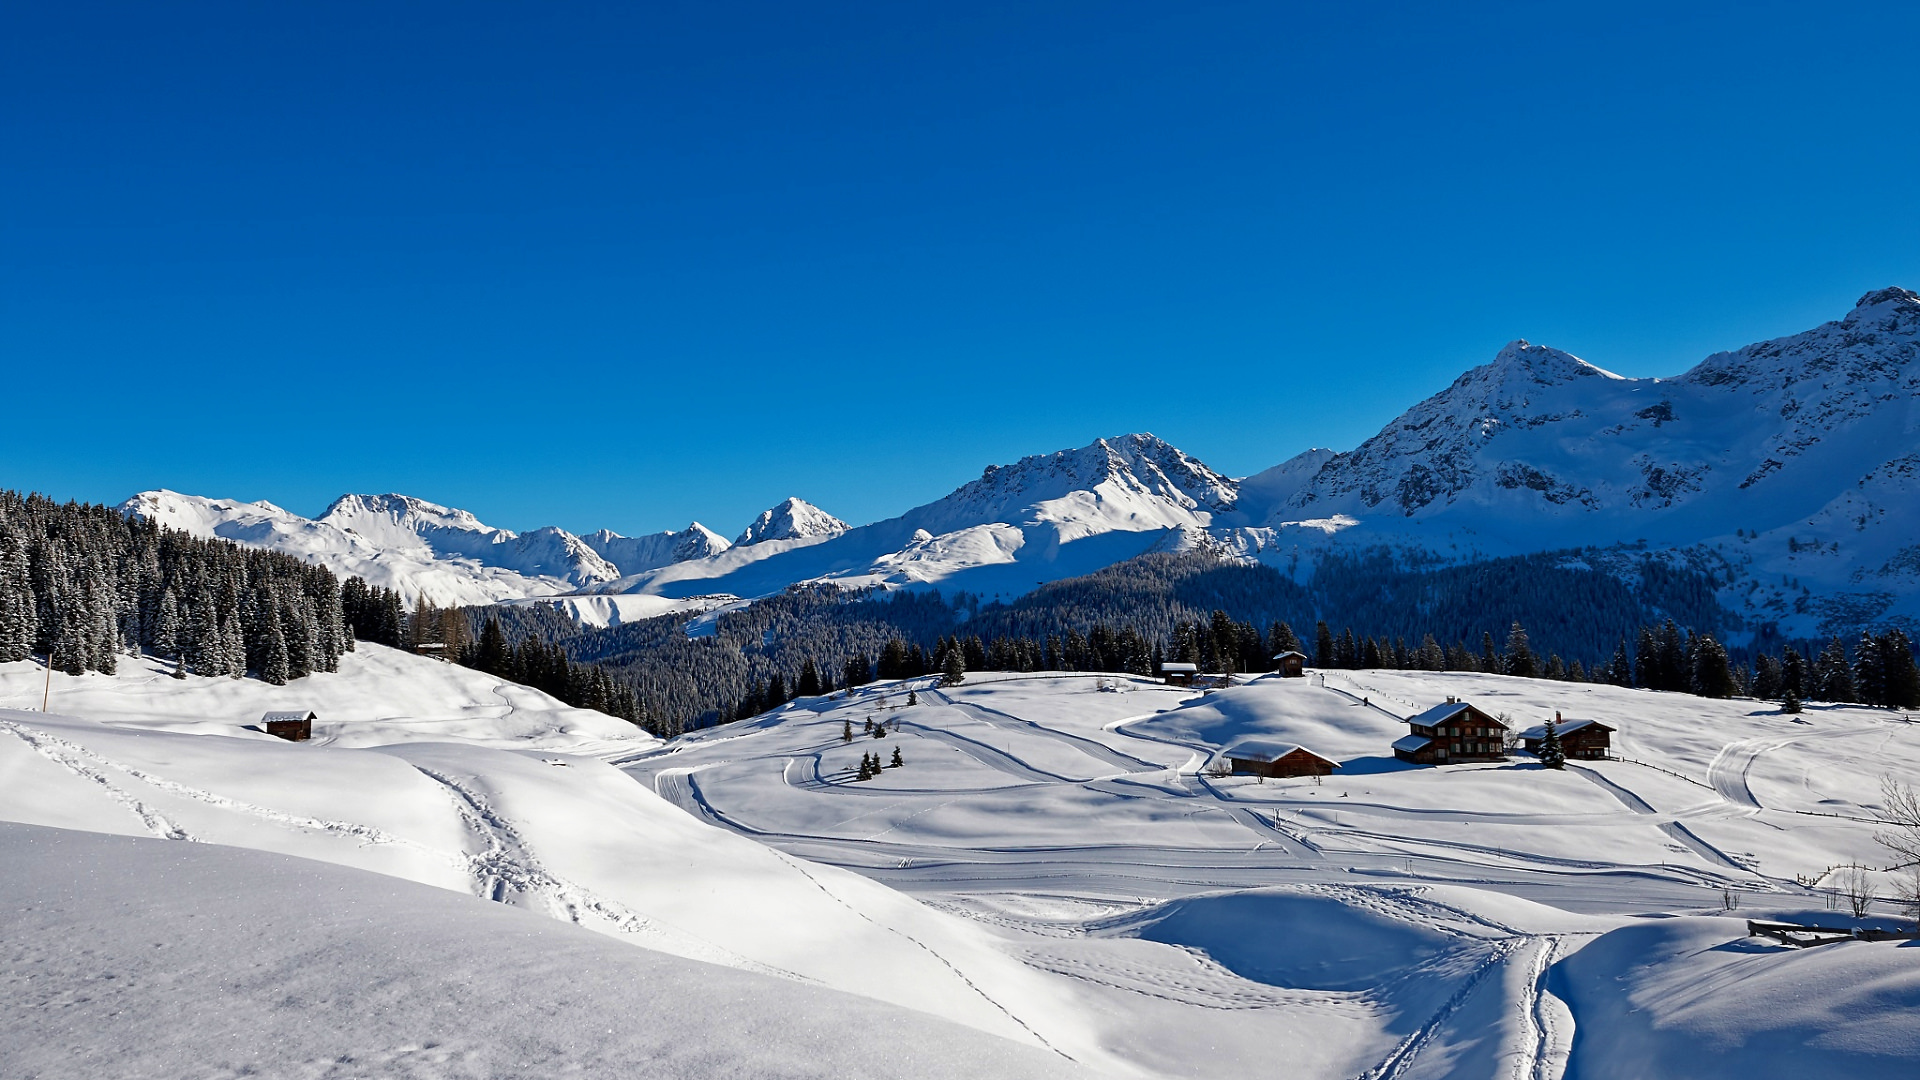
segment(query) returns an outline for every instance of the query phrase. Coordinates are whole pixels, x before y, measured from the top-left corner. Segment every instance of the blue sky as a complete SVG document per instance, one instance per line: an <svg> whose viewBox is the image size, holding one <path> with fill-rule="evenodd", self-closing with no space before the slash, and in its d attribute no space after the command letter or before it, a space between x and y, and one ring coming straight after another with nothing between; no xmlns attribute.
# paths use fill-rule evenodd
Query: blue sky
<svg viewBox="0 0 1920 1080"><path fill-rule="evenodd" d="M286 4L17 4L0 39L0 386L0 485L104 502L153 486L272 502L313 514L340 491L400 491L468 508L495 525L648 532L698 519L729 535L761 508L796 493L856 523L893 515L1017 457L1149 429L1232 475L1259 470L1313 444L1345 449L1517 336L1561 347L1627 375L1674 375L1710 352L1814 326L1888 283L1920 287L1919 140L1913 134L1920 10L1904 6L1707 5L857 4Z"/></svg>

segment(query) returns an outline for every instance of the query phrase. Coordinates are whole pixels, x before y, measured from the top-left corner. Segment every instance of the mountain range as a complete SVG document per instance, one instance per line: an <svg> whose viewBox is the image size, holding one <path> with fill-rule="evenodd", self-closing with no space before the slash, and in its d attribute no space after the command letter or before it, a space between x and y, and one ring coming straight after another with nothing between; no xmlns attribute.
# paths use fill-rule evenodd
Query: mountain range
<svg viewBox="0 0 1920 1080"><path fill-rule="evenodd" d="M978 480L893 518L853 528L797 497L765 511L732 542L701 525L639 537L544 528L521 534L484 525L468 513L401 495L345 495L311 521L267 503L241 503L152 490L132 497L122 508L186 530L295 554L433 603L558 602L584 621L602 624L771 594L796 583L828 579L845 585L960 590L1005 599L1151 551L1206 547L1306 578L1326 550L1384 549L1404 559L1453 561L1563 549L1625 550L1685 561L1713 572L1728 610L1799 636L1916 619L1920 602L1920 297L1901 287L1868 292L1846 316L1803 333L1713 355L1677 378L1624 378L1561 350L1517 340L1348 452L1312 448L1252 477L1228 478L1152 434L1130 434L986 468Z"/></svg>

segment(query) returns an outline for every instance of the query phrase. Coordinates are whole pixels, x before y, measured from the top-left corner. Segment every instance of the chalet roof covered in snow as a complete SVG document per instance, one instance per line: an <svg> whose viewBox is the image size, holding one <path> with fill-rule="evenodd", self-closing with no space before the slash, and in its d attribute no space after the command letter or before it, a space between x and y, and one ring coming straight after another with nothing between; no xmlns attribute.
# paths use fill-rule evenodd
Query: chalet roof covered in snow
<svg viewBox="0 0 1920 1080"><path fill-rule="evenodd" d="M270 711L263 714L261 722L310 721L318 719L317 713L309 710L284 710L280 711Z"/></svg>
<svg viewBox="0 0 1920 1080"><path fill-rule="evenodd" d="M1557 726L1558 735L1564 736L1575 731L1591 728L1612 732L1615 728L1590 719L1575 719L1560 722ZM1526 729L1521 736L1526 739L1545 739L1545 725L1541 724Z"/></svg>
<svg viewBox="0 0 1920 1080"><path fill-rule="evenodd" d="M1429 745L1432 740L1426 737L1408 734L1392 743L1392 750L1408 753L1415 753Z"/></svg>
<svg viewBox="0 0 1920 1080"><path fill-rule="evenodd" d="M1161 664L1161 672L1172 672L1197 673L1198 669L1197 665L1193 663L1177 662L1170 662Z"/></svg>
<svg viewBox="0 0 1920 1080"><path fill-rule="evenodd" d="M1455 701L1434 706L1414 716L1407 718L1406 722L1411 725L1434 726L1444 723L1472 707L1469 703L1462 701ZM1506 724L1488 714L1483 714L1494 723L1504 728Z"/></svg>
<svg viewBox="0 0 1920 1080"><path fill-rule="evenodd" d="M1262 739L1247 739L1234 744L1223 752L1223 756L1235 760L1266 762L1278 761L1298 751L1302 751L1316 758L1336 764L1334 760L1295 743Z"/></svg>
<svg viewBox="0 0 1920 1080"><path fill-rule="evenodd" d="M1276 654L1270 659L1279 660L1291 657L1297 657L1305 661L1306 657L1304 653L1290 650Z"/></svg>

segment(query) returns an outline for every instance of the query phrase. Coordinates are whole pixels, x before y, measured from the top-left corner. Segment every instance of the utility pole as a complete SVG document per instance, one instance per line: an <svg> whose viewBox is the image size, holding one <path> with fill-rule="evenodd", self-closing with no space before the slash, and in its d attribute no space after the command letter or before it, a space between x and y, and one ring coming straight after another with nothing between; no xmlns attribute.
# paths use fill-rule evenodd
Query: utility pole
<svg viewBox="0 0 1920 1080"><path fill-rule="evenodd" d="M43 688L43 714L47 712L50 696L50 688L53 654L53 648L50 646L46 661L46 669L45 684Z"/></svg>

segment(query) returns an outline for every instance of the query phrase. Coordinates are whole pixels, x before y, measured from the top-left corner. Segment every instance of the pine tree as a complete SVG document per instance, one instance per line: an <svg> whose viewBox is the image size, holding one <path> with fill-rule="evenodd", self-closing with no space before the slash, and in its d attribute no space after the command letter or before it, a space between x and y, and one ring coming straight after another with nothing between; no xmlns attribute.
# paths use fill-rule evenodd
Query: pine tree
<svg viewBox="0 0 1920 1080"><path fill-rule="evenodd" d="M901 768L904 764L901 748L896 746L893 751L891 760L888 765L889 768Z"/></svg>
<svg viewBox="0 0 1920 1080"><path fill-rule="evenodd" d="M1784 691L1780 711L1786 714L1799 714L1804 710L1799 694L1790 686Z"/></svg>
<svg viewBox="0 0 1920 1080"><path fill-rule="evenodd" d="M1726 651L1710 634L1701 633L1694 636L1691 643L1693 658L1690 690L1696 695L1709 698L1721 699L1733 696L1736 690Z"/></svg>
<svg viewBox="0 0 1920 1080"><path fill-rule="evenodd" d="M1897 628L1882 635L1877 652L1884 670L1885 700L1886 707L1902 709L1920 708L1920 667L1916 663L1912 645L1906 634Z"/></svg>
<svg viewBox="0 0 1920 1080"><path fill-rule="evenodd" d="M1531 649L1527 633L1521 624L1516 619L1510 627L1500 670L1510 676L1530 678L1537 674L1537 661Z"/></svg>
<svg viewBox="0 0 1920 1080"><path fill-rule="evenodd" d="M1546 722L1539 757L1540 761L1546 768L1559 769L1564 768L1565 756L1555 718L1549 718Z"/></svg>
<svg viewBox="0 0 1920 1080"><path fill-rule="evenodd" d="M850 718L843 720L843 726L842 739L843 743L850 743L854 737L852 732Z"/></svg>
<svg viewBox="0 0 1920 1080"><path fill-rule="evenodd" d="M953 648L948 650L940 684L946 686L961 685L965 680L965 675L967 668L961 649Z"/></svg>
<svg viewBox="0 0 1920 1080"><path fill-rule="evenodd" d="M1315 666L1324 669L1332 668L1334 664L1334 641L1328 624L1324 620L1317 622L1316 637Z"/></svg>
<svg viewBox="0 0 1920 1080"><path fill-rule="evenodd" d="M1832 702L1853 702L1856 698L1852 668L1840 639L1835 635L1821 653L1814 666L1812 697L1816 700Z"/></svg>
<svg viewBox="0 0 1920 1080"><path fill-rule="evenodd" d="M808 657L804 662L796 687L796 696L801 697L808 697L817 696L822 692L820 674L812 658Z"/></svg>
<svg viewBox="0 0 1920 1080"><path fill-rule="evenodd" d="M908 698L906 703L908 707L918 706L917 690L910 688Z"/></svg>

